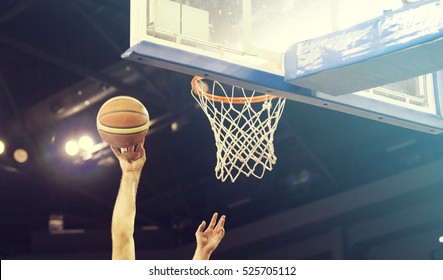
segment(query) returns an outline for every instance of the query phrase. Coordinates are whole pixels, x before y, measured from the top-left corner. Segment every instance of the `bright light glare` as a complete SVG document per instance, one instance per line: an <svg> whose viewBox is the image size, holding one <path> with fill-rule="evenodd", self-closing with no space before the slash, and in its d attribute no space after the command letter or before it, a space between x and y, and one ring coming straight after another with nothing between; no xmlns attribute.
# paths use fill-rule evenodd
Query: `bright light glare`
<svg viewBox="0 0 443 280"><path fill-rule="evenodd" d="M68 155L73 156L77 155L79 151L79 143L78 145L77 141L71 140L65 144L65 150Z"/></svg>
<svg viewBox="0 0 443 280"><path fill-rule="evenodd" d="M439 241L441 243L443 243L443 236L440 236Z"/></svg>
<svg viewBox="0 0 443 280"><path fill-rule="evenodd" d="M3 154L5 150L5 146L4 142L0 141L0 155L2 155Z"/></svg>
<svg viewBox="0 0 443 280"><path fill-rule="evenodd" d="M88 136L84 135L86 136L83 136L79 139L78 144L81 149L87 151L91 151L94 145L94 142L92 138Z"/></svg>
<svg viewBox="0 0 443 280"><path fill-rule="evenodd" d="M178 122L174 121L175 122L171 123L171 128L172 132L176 132L178 130L179 126Z"/></svg>
<svg viewBox="0 0 443 280"><path fill-rule="evenodd" d="M28 159L28 154L26 150L22 149L18 149L16 150L15 150L13 155L15 160L20 163L23 163L27 161Z"/></svg>

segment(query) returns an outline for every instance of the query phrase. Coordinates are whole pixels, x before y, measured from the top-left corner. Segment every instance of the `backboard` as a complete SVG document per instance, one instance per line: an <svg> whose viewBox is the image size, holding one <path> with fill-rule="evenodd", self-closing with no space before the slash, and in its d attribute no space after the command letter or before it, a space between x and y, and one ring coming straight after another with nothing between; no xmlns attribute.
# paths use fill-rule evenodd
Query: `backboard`
<svg viewBox="0 0 443 280"><path fill-rule="evenodd" d="M443 38L443 0L414 1L398 0L271 0L131 0L131 47L121 56L127 59L150 65L198 76L257 91L284 97L293 100L435 134L443 132L439 91L443 92Z"/></svg>

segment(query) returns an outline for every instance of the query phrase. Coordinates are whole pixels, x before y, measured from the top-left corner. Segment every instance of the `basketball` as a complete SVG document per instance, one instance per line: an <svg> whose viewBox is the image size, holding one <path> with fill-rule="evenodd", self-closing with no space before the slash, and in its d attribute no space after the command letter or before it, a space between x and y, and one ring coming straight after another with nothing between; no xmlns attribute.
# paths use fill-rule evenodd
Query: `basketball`
<svg viewBox="0 0 443 280"><path fill-rule="evenodd" d="M97 129L102 139L110 145L120 148L127 148L141 143L147 134L149 127L149 113L142 103L136 99L128 96L117 96L106 101L101 107L97 116Z"/></svg>

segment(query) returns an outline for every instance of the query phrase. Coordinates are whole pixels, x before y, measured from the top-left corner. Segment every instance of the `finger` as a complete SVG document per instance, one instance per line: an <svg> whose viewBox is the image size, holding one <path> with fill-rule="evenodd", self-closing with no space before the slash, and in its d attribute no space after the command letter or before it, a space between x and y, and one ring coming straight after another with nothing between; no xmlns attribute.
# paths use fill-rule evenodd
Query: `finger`
<svg viewBox="0 0 443 280"><path fill-rule="evenodd" d="M218 215L218 214L216 211L213 215L209 225L207 229L214 229Z"/></svg>
<svg viewBox="0 0 443 280"><path fill-rule="evenodd" d="M145 138L143 138L139 145L139 146L143 148L144 146Z"/></svg>
<svg viewBox="0 0 443 280"><path fill-rule="evenodd" d="M143 143L138 146L140 156L145 159L146 159L146 152L144 146L143 148Z"/></svg>
<svg viewBox="0 0 443 280"><path fill-rule="evenodd" d="M221 240L224 236L225 234L225 229L224 228L220 228L218 232L218 235Z"/></svg>
<svg viewBox="0 0 443 280"><path fill-rule="evenodd" d="M207 222L203 221L202 222L197 229L196 234L198 233L202 233L206 225L206 223Z"/></svg>
<svg viewBox="0 0 443 280"><path fill-rule="evenodd" d="M124 157L126 161L130 163L133 168L134 168L134 165L133 164L136 159L137 161L138 155L132 152L125 152L122 156Z"/></svg>
<svg viewBox="0 0 443 280"><path fill-rule="evenodd" d="M225 232L224 228L221 228L217 230L214 236L214 241L216 241L218 245L219 244L223 238L225 234Z"/></svg>
<svg viewBox="0 0 443 280"><path fill-rule="evenodd" d="M133 146L135 150L133 151L138 152L139 152L143 150L144 144L144 139L145 141L144 137L141 141Z"/></svg>
<svg viewBox="0 0 443 280"><path fill-rule="evenodd" d="M110 145L110 147L114 154L117 158L120 158L121 154L117 147L116 147L112 145Z"/></svg>
<svg viewBox="0 0 443 280"><path fill-rule="evenodd" d="M225 223L226 217L227 216L223 215L222 216L218 222L216 227L217 229L222 228L223 228Z"/></svg>
<svg viewBox="0 0 443 280"><path fill-rule="evenodd" d="M135 151L138 155L141 159L141 157L145 157L146 155L145 156L144 142L144 138L141 142L136 145Z"/></svg>
<svg viewBox="0 0 443 280"><path fill-rule="evenodd" d="M142 157L145 162L146 160L146 152L144 148L142 146L141 151L141 159Z"/></svg>

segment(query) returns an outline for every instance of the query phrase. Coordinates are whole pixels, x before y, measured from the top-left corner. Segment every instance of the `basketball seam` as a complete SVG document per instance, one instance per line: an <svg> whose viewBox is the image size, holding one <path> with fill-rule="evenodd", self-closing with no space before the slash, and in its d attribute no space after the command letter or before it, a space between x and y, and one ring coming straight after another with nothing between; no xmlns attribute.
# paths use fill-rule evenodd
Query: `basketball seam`
<svg viewBox="0 0 443 280"><path fill-rule="evenodd" d="M117 96L110 99L106 102L105 101L105 105L106 103L110 103L118 100L126 100L124 99L134 101L135 103L142 104L139 100L130 96L120 95L122 96Z"/></svg>
<svg viewBox="0 0 443 280"><path fill-rule="evenodd" d="M145 131L148 129L144 129L144 130L136 132L126 134L120 133L115 133L109 132L105 130L102 130L102 132L103 132L114 135L121 136L135 135Z"/></svg>
<svg viewBox="0 0 443 280"><path fill-rule="evenodd" d="M134 113L139 115L146 116L147 118L147 114L139 112L140 111L128 110L119 110L115 111L111 111L106 113L99 114L99 118L102 118L104 116L115 113Z"/></svg>
<svg viewBox="0 0 443 280"><path fill-rule="evenodd" d="M104 127L112 129L132 129L146 126L147 122L145 123L140 125L132 126L118 127L120 126L113 126L102 124L100 124L102 128L103 127Z"/></svg>
<svg viewBox="0 0 443 280"><path fill-rule="evenodd" d="M102 107L116 101L121 100L126 100L124 99L130 100L144 107L143 103L142 103L138 100L132 97L128 96L116 96L106 101L102 106Z"/></svg>
<svg viewBox="0 0 443 280"><path fill-rule="evenodd" d="M148 129L149 127L149 122L146 123L140 126L132 127L128 128L110 127L102 124L98 122L97 125L98 130L100 131L100 130L108 133L117 134L123 134L127 135L139 133L144 131ZM129 131L132 130L134 131ZM113 131L115 132L110 132Z"/></svg>

